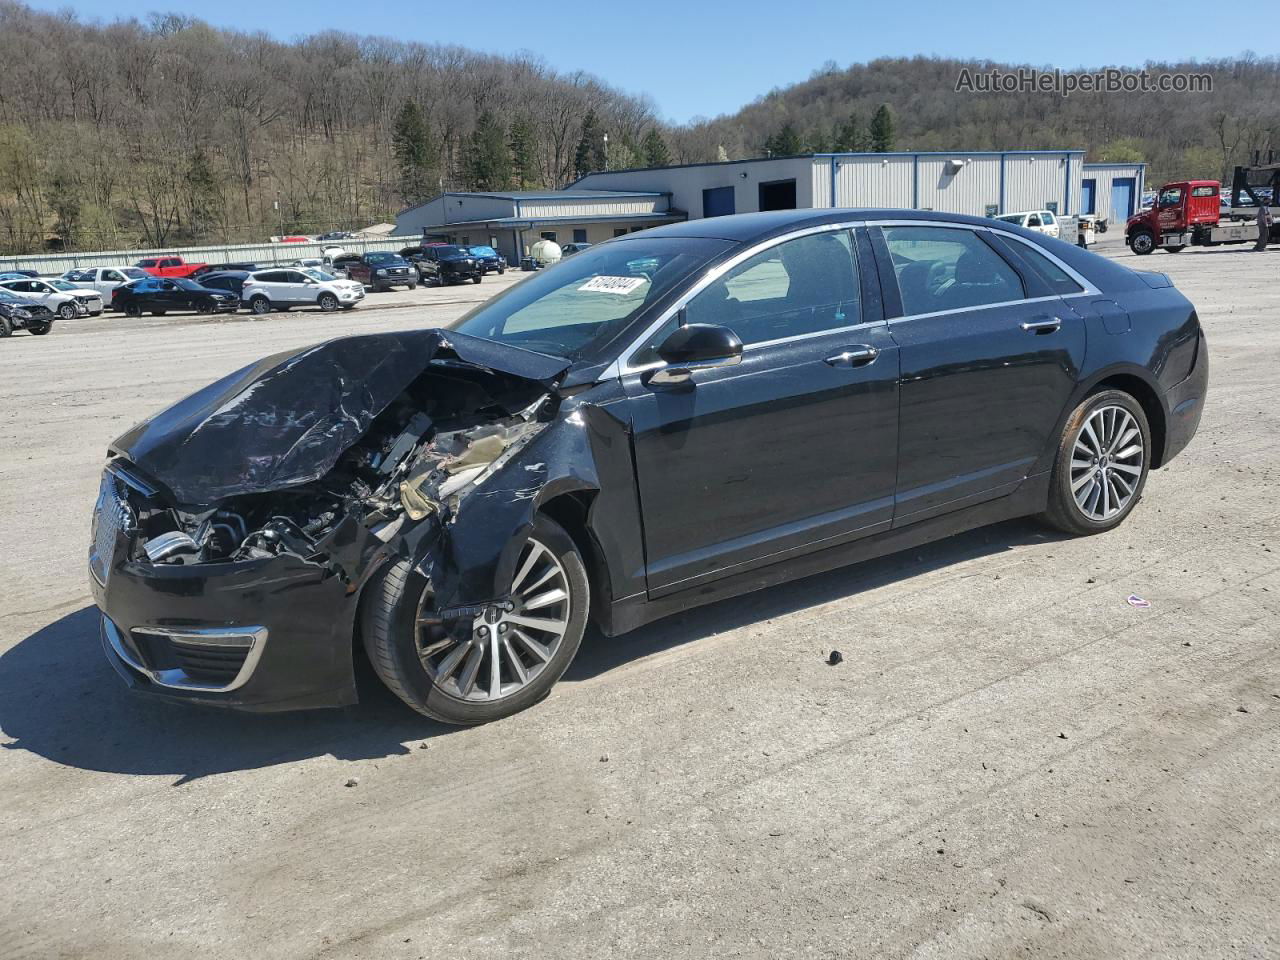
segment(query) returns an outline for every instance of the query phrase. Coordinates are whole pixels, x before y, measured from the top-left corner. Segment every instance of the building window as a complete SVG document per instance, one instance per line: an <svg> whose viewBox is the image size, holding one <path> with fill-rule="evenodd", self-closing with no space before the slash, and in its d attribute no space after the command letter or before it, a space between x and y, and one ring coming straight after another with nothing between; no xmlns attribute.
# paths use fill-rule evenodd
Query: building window
<svg viewBox="0 0 1280 960"><path fill-rule="evenodd" d="M557 238L557 233L554 231L545 231L540 233L541 239L547 240L555 242Z"/></svg>
<svg viewBox="0 0 1280 960"><path fill-rule="evenodd" d="M1046 202L1044 209L1056 214L1058 210L1058 204L1055 200L1050 202Z"/></svg>
<svg viewBox="0 0 1280 960"><path fill-rule="evenodd" d="M999 208L997 204L989 204L985 206L985 216L988 218L995 218L999 212Z"/></svg>
<svg viewBox="0 0 1280 960"><path fill-rule="evenodd" d="M583 243L587 242L587 230L584 228L573 228L573 242L578 243Z"/></svg>
<svg viewBox="0 0 1280 960"><path fill-rule="evenodd" d="M628 232L626 228L614 228L613 233L613 237L617 238L618 237L626 236Z"/></svg>
<svg viewBox="0 0 1280 960"><path fill-rule="evenodd" d="M462 235L462 245L469 246L471 241L470 240L469 235Z"/></svg>

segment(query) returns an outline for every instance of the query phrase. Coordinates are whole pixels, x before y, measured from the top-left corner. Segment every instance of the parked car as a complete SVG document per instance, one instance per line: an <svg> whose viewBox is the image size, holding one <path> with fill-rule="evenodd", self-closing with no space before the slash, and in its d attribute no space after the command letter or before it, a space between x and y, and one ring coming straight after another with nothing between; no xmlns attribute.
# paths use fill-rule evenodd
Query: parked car
<svg viewBox="0 0 1280 960"><path fill-rule="evenodd" d="M368 252L350 261L342 257L344 268L348 277L373 288L375 292L389 289L395 286L406 286L410 289L415 289L419 281L418 273L408 261L396 254L388 252Z"/></svg>
<svg viewBox="0 0 1280 960"><path fill-rule="evenodd" d="M361 257L359 254L349 253L344 253L331 258L330 271L344 277L349 276L349 272L352 265L360 261Z"/></svg>
<svg viewBox="0 0 1280 960"><path fill-rule="evenodd" d="M280 238L280 242L285 243L306 243L313 242L311 237L300 235L288 235Z"/></svg>
<svg viewBox="0 0 1280 960"><path fill-rule="evenodd" d="M461 283L468 280L477 284L481 283L484 271L478 259L470 254L468 248L452 245L442 244L425 246L414 262L419 276L423 282L433 281L441 285Z"/></svg>
<svg viewBox="0 0 1280 960"><path fill-rule="evenodd" d="M592 243L582 242L571 242L564 244L561 248L562 258L581 252L591 247Z"/></svg>
<svg viewBox="0 0 1280 960"><path fill-rule="evenodd" d="M261 268L257 262L230 262L219 264L205 264L192 275L192 279L203 282L203 277L211 273L218 273L232 271L250 272Z"/></svg>
<svg viewBox="0 0 1280 960"><path fill-rule="evenodd" d="M38 277L40 275L38 271L28 270L13 270L0 273L0 281L15 279L21 279Z"/></svg>
<svg viewBox="0 0 1280 960"><path fill-rule="evenodd" d="M1089 535L1117 528L1140 501L1150 469L1168 467L1197 431L1208 386L1208 347L1194 307L1163 274L1142 273L1016 225L938 212L809 209L719 217L711 239L705 221L671 224L595 246L477 306L449 330L409 330L338 339L247 365L128 431L110 446L87 558L108 657L133 689L172 699L258 710L348 705L357 698L350 645L362 642L377 675L413 709L451 723L489 722L540 702L575 657L588 620L610 637L671 613L1011 518L1035 514L1066 534Z"/></svg>
<svg viewBox="0 0 1280 960"><path fill-rule="evenodd" d="M1052 211L1043 210L1012 213L999 216L993 219L1006 223L1010 223L1059 239L1059 230L1058 219Z"/></svg>
<svg viewBox="0 0 1280 960"><path fill-rule="evenodd" d="M25 330L34 335L43 335L49 333L55 321L55 315L43 304L20 296L6 289L0 288L0 338L10 336L15 330Z"/></svg>
<svg viewBox="0 0 1280 960"><path fill-rule="evenodd" d="M322 246L321 253L323 259L327 265L331 265L336 258L343 256L346 252L343 247L336 245Z"/></svg>
<svg viewBox="0 0 1280 960"><path fill-rule="evenodd" d="M0 281L0 286L25 299L41 303L64 320L84 316L100 316L104 310L102 296L96 291L85 290L61 279L26 278L28 279Z"/></svg>
<svg viewBox="0 0 1280 960"><path fill-rule="evenodd" d="M481 268L483 275L494 271L500 275L505 273L507 266L506 259L492 247L487 245L472 245L465 248L471 256L475 257Z"/></svg>
<svg viewBox="0 0 1280 960"><path fill-rule="evenodd" d="M350 239L355 235L349 231L332 231L319 235L316 239L320 242Z"/></svg>
<svg viewBox="0 0 1280 960"><path fill-rule="evenodd" d="M62 279L84 289L97 290L107 307L113 307L114 291L120 286L132 280L141 279L150 275L137 267L85 267L70 270L62 275Z"/></svg>
<svg viewBox="0 0 1280 960"><path fill-rule="evenodd" d="M296 306L316 306L324 312L331 312L340 308L350 309L365 297L364 285L357 280L343 279L321 270L312 268L277 268L250 273L243 279L241 296L245 305L254 313L265 314L273 310L284 311Z"/></svg>
<svg viewBox="0 0 1280 960"><path fill-rule="evenodd" d="M227 270L201 274L197 282L210 289L231 293L243 301L242 293L244 280L250 275L250 271L236 270Z"/></svg>
<svg viewBox="0 0 1280 960"><path fill-rule="evenodd" d="M149 257L139 260L134 266L153 276L166 277L177 277L188 278L209 265L202 263L185 261L182 257L173 255L158 257Z"/></svg>
<svg viewBox="0 0 1280 960"><path fill-rule="evenodd" d="M297 259L288 264L287 267L298 269L322 269L328 266L324 258L320 257L309 257Z"/></svg>
<svg viewBox="0 0 1280 960"><path fill-rule="evenodd" d="M189 310L204 314L234 312L239 308L239 300L234 294L224 290L208 287L187 278L172 278L151 277L118 287L115 294L116 307L132 317L141 316L145 311L161 317L169 313Z"/></svg>

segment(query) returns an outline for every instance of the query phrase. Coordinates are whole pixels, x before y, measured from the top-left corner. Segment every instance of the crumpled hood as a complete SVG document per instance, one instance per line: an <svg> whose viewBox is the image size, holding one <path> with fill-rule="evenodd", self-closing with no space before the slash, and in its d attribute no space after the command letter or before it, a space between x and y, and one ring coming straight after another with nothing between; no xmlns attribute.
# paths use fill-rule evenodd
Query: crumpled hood
<svg viewBox="0 0 1280 960"><path fill-rule="evenodd" d="M218 380L130 429L111 444L111 453L123 456L165 486L181 504L211 504L231 496L274 491L320 479L333 468L339 457L365 433L372 422L437 356L453 357L468 363L549 385L569 367L569 361L446 330L433 329L348 337L270 356Z"/></svg>

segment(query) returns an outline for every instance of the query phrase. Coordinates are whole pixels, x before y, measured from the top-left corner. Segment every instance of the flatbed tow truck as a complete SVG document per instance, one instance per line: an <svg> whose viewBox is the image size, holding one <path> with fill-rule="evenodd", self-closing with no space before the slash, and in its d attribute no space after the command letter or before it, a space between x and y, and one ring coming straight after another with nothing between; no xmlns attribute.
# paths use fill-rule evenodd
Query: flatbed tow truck
<svg viewBox="0 0 1280 960"><path fill-rule="evenodd" d="M1146 255L1160 249L1177 254L1188 246L1211 246L1252 243L1257 239L1257 212L1265 204L1272 210L1273 218L1269 242L1280 242L1280 207L1276 206L1280 193L1280 162L1235 167L1229 198L1224 203L1220 182L1213 180L1187 180L1167 183L1158 191L1155 205L1129 218L1126 225L1126 243L1136 255Z"/></svg>

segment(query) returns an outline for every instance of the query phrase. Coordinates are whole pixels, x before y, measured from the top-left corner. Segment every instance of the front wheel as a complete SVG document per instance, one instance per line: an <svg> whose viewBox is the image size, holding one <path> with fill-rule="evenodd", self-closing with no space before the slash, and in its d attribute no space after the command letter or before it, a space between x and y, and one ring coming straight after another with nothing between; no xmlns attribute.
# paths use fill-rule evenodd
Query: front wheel
<svg viewBox="0 0 1280 960"><path fill-rule="evenodd" d="M44 323L42 324L33 324L27 328L32 335L41 336L48 334L52 328L52 323Z"/></svg>
<svg viewBox="0 0 1280 960"><path fill-rule="evenodd" d="M11 322L7 317L0 315L0 338L6 338L12 336L13 328Z"/></svg>
<svg viewBox="0 0 1280 960"><path fill-rule="evenodd" d="M214 310L214 303L210 300L201 300L196 303L196 313L204 315L211 314Z"/></svg>
<svg viewBox="0 0 1280 960"><path fill-rule="evenodd" d="M1153 252L1155 245L1154 235L1150 231L1144 230L1140 230L1133 233L1129 240L1129 245L1133 253L1137 255L1147 255Z"/></svg>
<svg viewBox="0 0 1280 960"><path fill-rule="evenodd" d="M1176 245L1172 246L1168 246L1163 248L1167 253L1174 254L1178 253L1185 249L1185 245Z"/></svg>
<svg viewBox="0 0 1280 960"><path fill-rule="evenodd" d="M58 311L58 315L64 320L69 320L74 319L77 315L77 310L76 305L72 302L66 302L59 306Z"/></svg>
<svg viewBox="0 0 1280 960"><path fill-rule="evenodd" d="M1151 456L1150 428L1143 408L1131 394L1116 390L1104 390L1085 399L1072 413L1065 425L1052 474L1048 506L1043 518L1051 525L1068 533L1083 535L1104 532L1119 525L1139 501L1148 474Z"/></svg>
<svg viewBox="0 0 1280 960"><path fill-rule="evenodd" d="M483 276L477 273L472 279L473 284L479 284L482 282Z"/></svg>
<svg viewBox="0 0 1280 960"><path fill-rule="evenodd" d="M422 714L447 723L478 724L506 717L541 701L563 674L579 648L588 617L589 589L585 568L572 538L548 517L538 517L515 565L508 599L486 607L478 616L445 620L437 617L432 584L407 561L397 562L369 587L372 592L363 612L362 633L366 650L378 676L404 702Z"/></svg>
<svg viewBox="0 0 1280 960"><path fill-rule="evenodd" d="M336 296L330 293L323 293L318 299L319 308L324 312L332 312L338 309L339 302Z"/></svg>

